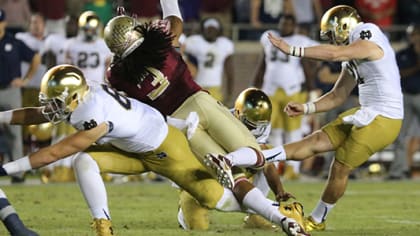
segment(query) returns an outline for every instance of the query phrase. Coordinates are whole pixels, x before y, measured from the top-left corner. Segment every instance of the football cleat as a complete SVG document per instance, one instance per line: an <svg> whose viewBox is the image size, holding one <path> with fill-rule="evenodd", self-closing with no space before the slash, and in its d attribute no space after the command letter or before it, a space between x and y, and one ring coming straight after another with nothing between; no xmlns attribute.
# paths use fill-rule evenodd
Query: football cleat
<svg viewBox="0 0 420 236"><path fill-rule="evenodd" d="M292 218L285 217L281 220L281 224L283 232L287 234L289 236L310 236L310 234L306 233L304 230L303 226L299 225L296 221L296 220Z"/></svg>
<svg viewBox="0 0 420 236"><path fill-rule="evenodd" d="M320 223L316 223L312 217L310 216L308 216L308 217L304 219L304 223L305 229L307 232L314 231L321 231L325 230L326 226L326 225L325 221L324 221Z"/></svg>
<svg viewBox="0 0 420 236"><path fill-rule="evenodd" d="M208 166L216 173L218 181L223 186L229 189L233 189L234 185L234 178L231 169L231 165L229 160L227 159L222 155L207 154L205 157L204 161L207 166Z"/></svg>
<svg viewBox="0 0 420 236"><path fill-rule="evenodd" d="M304 225L304 216L303 207L301 203L297 202L293 202L293 203L286 204L280 203L279 209L280 213L284 215L285 217L282 221L282 228L285 233L289 235L299 235L297 236L310 235L305 232Z"/></svg>
<svg viewBox="0 0 420 236"><path fill-rule="evenodd" d="M95 230L96 234L96 236L113 236L114 234L113 232L111 220L105 219L94 219L91 225L91 227Z"/></svg>
<svg viewBox="0 0 420 236"><path fill-rule="evenodd" d="M188 230L188 227L185 221L183 213L181 207L179 207L177 217L178 223L180 228L184 230Z"/></svg>

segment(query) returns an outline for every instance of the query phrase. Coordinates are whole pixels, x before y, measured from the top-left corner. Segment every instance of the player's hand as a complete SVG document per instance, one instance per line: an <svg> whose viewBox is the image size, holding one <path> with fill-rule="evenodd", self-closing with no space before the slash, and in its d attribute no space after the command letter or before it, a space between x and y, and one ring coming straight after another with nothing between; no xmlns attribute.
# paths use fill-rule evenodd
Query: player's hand
<svg viewBox="0 0 420 236"><path fill-rule="evenodd" d="M274 46L283 52L284 53L289 55L290 47L282 38L278 37L275 36L270 33L268 33L268 38L269 40L273 45Z"/></svg>
<svg viewBox="0 0 420 236"><path fill-rule="evenodd" d="M296 199L296 198L293 194L286 192L281 192L276 195L276 200L279 202L284 201L288 201L290 199Z"/></svg>
<svg viewBox="0 0 420 236"><path fill-rule="evenodd" d="M295 117L303 114L304 113L304 109L303 104L293 102L289 102L284 109L284 112L286 112L288 116L293 117Z"/></svg>
<svg viewBox="0 0 420 236"><path fill-rule="evenodd" d="M166 33L170 32L171 26L170 21L165 19L160 19L162 20L154 20L156 21L152 22L151 27L154 27L160 29L164 32Z"/></svg>

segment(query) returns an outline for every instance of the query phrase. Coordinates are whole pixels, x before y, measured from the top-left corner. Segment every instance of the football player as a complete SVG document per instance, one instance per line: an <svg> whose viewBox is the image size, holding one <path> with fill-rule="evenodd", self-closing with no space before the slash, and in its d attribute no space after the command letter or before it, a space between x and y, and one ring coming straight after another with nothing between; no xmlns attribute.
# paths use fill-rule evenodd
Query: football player
<svg viewBox="0 0 420 236"><path fill-rule="evenodd" d="M222 36L222 26L220 22L217 18L206 18L201 23L201 33L187 37L184 43L182 44L183 52L187 54L187 58L193 58L193 60L189 60L195 63L197 73L194 77L195 81L204 89L208 91L216 100L224 102L226 105L230 100L229 96L234 93L233 92L234 71L233 62L234 44L229 38ZM224 99L222 90L223 78L226 74L226 99Z"/></svg>
<svg viewBox="0 0 420 236"><path fill-rule="evenodd" d="M267 95L261 90L254 88L248 88L240 93L235 102L233 113L250 131L256 138L262 149L270 149L273 147L267 142L271 127L270 123L272 111L272 105ZM263 169L259 170L251 169L247 169L247 178L267 196L270 188L275 195L277 201L286 201L295 197L291 194L285 191L277 173L276 168L273 163L266 163ZM185 229L204 230L208 229L209 224L208 219L208 210L199 205L197 201L192 198L189 194L184 191L181 195L179 204L178 221L181 226ZM244 218L246 228L265 228L272 229L275 227L272 223L265 220L256 214L250 214Z"/></svg>
<svg viewBox="0 0 420 236"><path fill-rule="evenodd" d="M176 0L160 0L164 20L151 24L138 24L133 17L122 15L115 17L109 21L104 30L105 41L110 49L114 54L113 62L110 67L108 81L116 89L159 110L163 115L185 120L193 111L198 113L197 131L189 139L189 143L197 157L202 160L206 158L213 159L212 153L220 153L230 155L235 164L250 163L253 168L260 168L264 166L265 160L255 139L243 124L232 115L228 109L201 88L193 79L177 48L180 44L178 39L182 32L182 17ZM233 191L241 204L248 208L254 209L259 214L277 214L271 203L262 193L249 182L240 168L234 168L235 180L231 172L223 162L219 162L211 167L218 172L222 183ZM290 226L294 232L304 232L298 224Z"/></svg>
<svg viewBox="0 0 420 236"><path fill-rule="evenodd" d="M292 102L288 103L284 110L290 117L296 117L301 115L327 111L337 107L345 101L354 87L358 85L360 107L353 108L339 115L339 117L300 141L287 144L283 147L288 160L302 160L316 154L334 150L336 154L330 169L326 187L319 202L307 219L305 226L307 231L316 230L324 230L326 226L325 220L330 212L337 202L344 194L351 171L366 162L370 156L386 147L394 141L398 135L401 127L403 116L403 104L399 70L396 62L395 53L386 35L375 24L362 22L358 13L354 8L344 5L338 5L327 10L322 17L320 27L321 38L329 40L330 44L307 47L299 45L291 45L284 39L269 33L268 38L273 45L284 53L296 57L332 61L343 61L341 73L333 88L321 97L311 102L306 103Z"/></svg>
<svg viewBox="0 0 420 236"><path fill-rule="evenodd" d="M68 40L65 50L66 59L66 63L74 65L81 69L86 77L88 84L92 84L95 83L100 84L105 82L105 75L106 69L110 62L111 58L111 53L105 43L103 38L101 38L100 33L102 29L99 17L92 11L85 11L79 16L78 23L78 27L79 31L77 36Z"/></svg>
<svg viewBox="0 0 420 236"><path fill-rule="evenodd" d="M296 34L296 18L292 15L285 14L280 17L279 30L268 30L261 35L260 42L263 48L263 55L260 60L254 83L255 86L262 89L270 98L273 105L272 128L269 139L271 144L278 146L302 139L304 135L302 125L302 116L292 118L287 116L281 109L290 101L299 101L306 102L308 91L314 92L314 86L310 79L315 77L314 70L316 66L313 61L291 56L282 52L273 46L268 39L267 35L270 34L283 37L289 43L305 46L309 46L318 45L319 43L304 35ZM299 177L301 162L293 161L287 161L286 170L284 174L286 179L294 179Z"/></svg>
<svg viewBox="0 0 420 236"><path fill-rule="evenodd" d="M14 162L10 162L0 167L0 175L8 175L44 166L55 161L77 153L74 162L75 171L82 191L94 218L94 227L98 236L106 236L113 235L105 188L100 172L108 172L126 174L139 174L148 171L152 171L168 178L187 191L205 207L225 211L242 211L241 205L236 199L231 190L221 186L208 170L199 162L191 151L188 143L183 133L176 128L168 125L162 115L155 109L134 99L126 97L105 85L88 86L82 72L76 67L69 65L60 65L50 69L42 78L39 100L43 107L32 107L0 112L0 122L12 124L33 124L49 121L55 124L66 120L79 131L55 144L32 153ZM279 225L289 235L307 235L299 229L303 219L301 205L297 204L276 206L274 202L267 199L270 209L248 208L255 212L261 212L265 218Z"/></svg>

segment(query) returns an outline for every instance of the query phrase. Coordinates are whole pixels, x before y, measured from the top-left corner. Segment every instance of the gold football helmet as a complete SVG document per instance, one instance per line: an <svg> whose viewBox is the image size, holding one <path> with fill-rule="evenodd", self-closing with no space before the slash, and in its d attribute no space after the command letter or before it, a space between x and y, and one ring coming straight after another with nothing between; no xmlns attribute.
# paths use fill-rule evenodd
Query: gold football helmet
<svg viewBox="0 0 420 236"><path fill-rule="evenodd" d="M83 73L76 67L71 65L59 65L48 70L42 79L40 88L39 101L44 107L42 111L43 115L52 123L56 124L66 119L74 110L87 91L88 89Z"/></svg>
<svg viewBox="0 0 420 236"><path fill-rule="evenodd" d="M53 127L52 123L48 122L47 122L45 123L44 123L36 125L29 125L28 128L29 133L34 136L36 141L46 141L52 138Z"/></svg>
<svg viewBox="0 0 420 236"><path fill-rule="evenodd" d="M99 35L100 23L100 19L96 13L92 11L85 11L79 16L78 25L80 30L84 33L85 39L89 41L93 40Z"/></svg>
<svg viewBox="0 0 420 236"><path fill-rule="evenodd" d="M123 15L112 18L105 27L104 32L104 39L109 49L117 56L123 58L127 56L139 46L141 45L145 38L139 32L134 29L138 24L135 18Z"/></svg>
<svg viewBox="0 0 420 236"><path fill-rule="evenodd" d="M259 136L262 135L269 124L271 119L272 107L271 101L265 93L259 89L255 88L248 88L241 92L237 98L235 102L234 109L234 115L252 131L255 136Z"/></svg>
<svg viewBox="0 0 420 236"><path fill-rule="evenodd" d="M321 39L325 40L329 40L335 44L340 45L348 43L350 31L357 25L361 22L361 18L355 9L349 6L345 5L339 5L329 9L327 12L325 12L321 19L320 28L320 35Z"/></svg>

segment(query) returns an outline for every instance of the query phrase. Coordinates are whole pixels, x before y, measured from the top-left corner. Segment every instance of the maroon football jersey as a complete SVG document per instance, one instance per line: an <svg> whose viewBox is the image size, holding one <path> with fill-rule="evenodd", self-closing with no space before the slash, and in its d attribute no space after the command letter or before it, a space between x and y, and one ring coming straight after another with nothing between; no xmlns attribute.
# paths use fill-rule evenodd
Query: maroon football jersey
<svg viewBox="0 0 420 236"><path fill-rule="evenodd" d="M187 98L201 89L201 88L193 79L187 67L180 54L175 49L171 49L168 53L165 60L163 68L159 70L149 67L148 69L148 73L144 80L137 85L132 82L122 78L118 71L118 64L112 64L108 79L111 86L120 91L125 92L128 96L150 105L158 110L165 116L173 113Z"/></svg>

